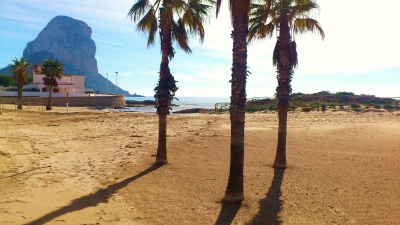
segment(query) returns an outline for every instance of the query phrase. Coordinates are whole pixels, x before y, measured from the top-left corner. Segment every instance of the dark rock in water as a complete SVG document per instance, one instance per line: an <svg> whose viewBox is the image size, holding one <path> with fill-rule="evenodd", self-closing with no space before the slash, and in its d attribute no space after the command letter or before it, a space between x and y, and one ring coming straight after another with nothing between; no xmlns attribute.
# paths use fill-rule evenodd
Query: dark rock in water
<svg viewBox="0 0 400 225"><path fill-rule="evenodd" d="M64 73L69 74L74 74L85 75L86 88L105 93L107 90L107 82L108 84L109 92L114 93L123 94L129 97L130 93L114 85L114 84L98 73L97 61L95 57L96 51L96 47L95 42L91 39L92 30L85 22L66 16L57 16L51 20L48 24L39 34L36 39L28 43L23 53L23 55L26 59L32 65L37 63L41 64L44 59L56 59L64 64ZM7 67L0 70L0 73L11 74L10 68Z"/></svg>
<svg viewBox="0 0 400 225"><path fill-rule="evenodd" d="M126 100L126 103L127 107L138 107L143 106L154 105L156 104L154 100L148 100L140 101L130 100Z"/></svg>
<svg viewBox="0 0 400 225"><path fill-rule="evenodd" d="M213 111L209 109L199 108L192 108L190 109L186 109L174 112L172 113L177 114L192 113L207 113Z"/></svg>

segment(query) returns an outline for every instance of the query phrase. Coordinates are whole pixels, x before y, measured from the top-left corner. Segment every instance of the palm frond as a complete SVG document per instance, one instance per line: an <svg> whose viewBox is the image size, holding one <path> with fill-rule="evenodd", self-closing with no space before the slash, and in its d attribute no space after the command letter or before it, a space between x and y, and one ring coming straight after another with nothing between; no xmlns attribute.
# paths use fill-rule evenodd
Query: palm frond
<svg viewBox="0 0 400 225"><path fill-rule="evenodd" d="M217 18L220 10L221 3L221 0L216 0L216 16Z"/></svg>
<svg viewBox="0 0 400 225"><path fill-rule="evenodd" d="M173 23L172 30L172 37L174 41L177 41L179 47L187 53L193 53L188 45L188 35L186 31L185 26L181 18L175 23Z"/></svg>
<svg viewBox="0 0 400 225"><path fill-rule="evenodd" d="M267 36L271 38L273 34L275 29L275 25L271 22L267 24L259 23L255 23L251 24L249 28L248 39L250 41L267 38Z"/></svg>
<svg viewBox="0 0 400 225"><path fill-rule="evenodd" d="M57 87L58 86L57 79L59 80L63 77L62 76L64 69L62 63L57 60L52 60L46 59L43 61L42 68L42 73L45 74L44 84L47 86Z"/></svg>
<svg viewBox="0 0 400 225"><path fill-rule="evenodd" d="M323 39L325 38L325 34L321 26L318 21L310 18L301 19L299 18L295 20L293 24L293 31L295 34L300 33L304 33L308 31L312 33L317 32L322 38Z"/></svg>
<svg viewBox="0 0 400 225"><path fill-rule="evenodd" d="M157 23L156 12L154 9L150 9L145 16L141 17L143 18L138 22L137 26L137 30L141 32L148 33L148 40L147 45L148 47L154 44L157 31L158 28Z"/></svg>
<svg viewBox="0 0 400 225"><path fill-rule="evenodd" d="M131 8L128 13L127 16L131 18L131 20L135 21L135 22L140 19L140 18L146 11L152 7L149 1L150 0L138 0Z"/></svg>
<svg viewBox="0 0 400 225"><path fill-rule="evenodd" d="M179 16L187 7L187 5L186 1L182 0L173 0L172 2L172 6L174 10L178 15Z"/></svg>
<svg viewBox="0 0 400 225"><path fill-rule="evenodd" d="M299 2L291 8L290 17L291 18L299 17L299 16L303 17L307 17L311 11L315 9L319 9L319 6L314 2L310 0L301 1L303 2Z"/></svg>
<svg viewBox="0 0 400 225"><path fill-rule="evenodd" d="M210 18L211 12L212 7L208 5L204 4L203 4L198 0L189 0L188 3L187 8L185 12L182 17L182 21L185 26L189 29L189 33L194 35L199 35L200 39L200 42L203 43L205 34L204 23L206 21Z"/></svg>

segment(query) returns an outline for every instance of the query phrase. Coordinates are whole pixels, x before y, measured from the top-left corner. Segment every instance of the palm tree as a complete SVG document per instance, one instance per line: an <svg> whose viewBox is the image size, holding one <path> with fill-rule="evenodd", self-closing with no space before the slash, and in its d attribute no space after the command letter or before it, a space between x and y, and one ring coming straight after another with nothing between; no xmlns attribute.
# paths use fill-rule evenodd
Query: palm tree
<svg viewBox="0 0 400 225"><path fill-rule="evenodd" d="M24 57L21 57L19 61L16 57L13 61L14 63L15 64L10 64L12 73L12 79L13 79L17 82L18 94L18 98L17 96L18 102L18 106L17 106L19 110L22 110L22 93L23 87L26 83L29 77L29 72L25 71L29 68L30 64L26 61Z"/></svg>
<svg viewBox="0 0 400 225"><path fill-rule="evenodd" d="M205 34L203 24L210 14L211 6L202 3L203 0L156 0L153 4L148 0L137 0L128 12L128 16L132 21L137 22L137 31L148 34L147 47L154 45L157 32L158 30L160 37L162 58L160 68L158 85L154 88L155 94L157 112L159 119L159 123L158 146L157 150L156 163L167 164L166 134L167 126L167 116L170 112L171 103L175 97L175 93L178 89L174 77L170 72L169 65L169 61L174 58L175 51L172 46L172 42L176 42L181 49L187 53L191 53L188 43L189 35L199 35L201 44L203 42ZM204 0L206 2L213 4L213 0Z"/></svg>
<svg viewBox="0 0 400 225"><path fill-rule="evenodd" d="M233 28L231 35L233 39L233 54L231 87L231 99L230 110L231 132L230 157L230 168L228 182L223 201L232 202L242 201L244 198L243 178L244 162L244 134L245 114L246 92L246 79L248 74L247 67L247 42L246 38L248 33L249 11L250 7L250 0L229 0L230 7L231 21ZM217 5L216 9L218 14L222 0L217 0Z"/></svg>
<svg viewBox="0 0 400 225"><path fill-rule="evenodd" d="M62 79L62 73L63 75L64 68L62 63L56 60L53 60L45 59L42 64L43 68L42 69L42 73L45 74L44 83L44 85L48 88L49 92L49 96L48 101L46 108L46 110L52 110L52 99L53 89L54 87L58 87L58 82L56 81Z"/></svg>
<svg viewBox="0 0 400 225"><path fill-rule="evenodd" d="M319 9L318 5L312 0L264 0L259 4L254 4L251 6L249 34L248 37L249 41L256 39L263 39L268 36L271 38L275 29L279 32L273 54L273 65L277 67L277 74L278 86L276 89L276 95L278 99L278 114L279 120L277 149L274 163L274 167L286 168L286 147L287 125L287 113L289 109L289 100L292 89L290 84L294 71L297 66L298 62L296 46L296 41L291 39L295 34L309 32L318 32L324 40L325 34L320 24L316 20L309 18L310 12L314 9Z"/></svg>

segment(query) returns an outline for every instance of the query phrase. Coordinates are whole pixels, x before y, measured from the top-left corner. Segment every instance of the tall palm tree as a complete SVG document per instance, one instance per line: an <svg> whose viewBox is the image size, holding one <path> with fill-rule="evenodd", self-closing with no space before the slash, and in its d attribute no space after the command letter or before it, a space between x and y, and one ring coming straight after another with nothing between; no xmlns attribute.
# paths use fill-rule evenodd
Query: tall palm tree
<svg viewBox="0 0 400 225"><path fill-rule="evenodd" d="M287 113L289 109L289 100L292 89L290 85L294 71L297 66L298 62L296 46L296 42L292 38L295 34L309 32L317 32L324 40L325 34L320 24L316 20L309 18L310 12L314 9L319 9L318 5L312 0L262 0L260 4L252 4L251 8L249 33L248 37L250 41L254 39L262 39L268 36L271 38L275 29L279 32L273 54L273 65L277 67L277 74L278 86L276 89L276 95L278 99L278 114L279 120L277 149L274 163L274 167L286 168L286 147L287 125Z"/></svg>
<svg viewBox="0 0 400 225"><path fill-rule="evenodd" d="M167 164L166 134L167 126L167 116L170 112L171 101L175 98L175 93L178 89L174 77L170 72L169 63L174 57L175 51L172 46L172 42L176 42L179 47L186 53L191 53L191 49L188 45L189 35L199 35L201 44L203 42L205 34L203 24L209 17L211 8L212 7L202 2L213 4L213 0L156 0L153 4L148 0L137 0L128 12L128 16L135 22L137 22L137 30L148 35L147 47L154 45L157 32L158 30L160 37L162 58L160 68L158 85L154 88L155 94L157 112L159 119L159 124L158 145L156 159L156 163Z"/></svg>
<svg viewBox="0 0 400 225"><path fill-rule="evenodd" d="M223 198L224 201L233 202L244 200L243 178L244 164L244 134L245 114L246 92L246 79L248 74L247 67L247 40L250 4L250 0L229 0L230 7L231 21L233 29L231 36L233 39L233 56L231 81L231 99L230 110L231 132L230 157L230 168L228 182L224 197ZM221 0L217 0L217 16L220 9Z"/></svg>
<svg viewBox="0 0 400 225"><path fill-rule="evenodd" d="M56 60L53 60L45 59L42 64L43 68L42 69L42 73L45 74L44 83L44 85L48 88L49 92L49 94L48 101L46 106L46 110L52 110L52 99L53 89L54 87L58 87L58 82L56 81L62 79L62 73L63 75L64 68L62 63Z"/></svg>
<svg viewBox="0 0 400 225"><path fill-rule="evenodd" d="M12 73L12 79L16 80L18 91L18 95L17 100L18 98L17 108L22 111L22 93L23 87L26 83L29 77L29 72L25 70L27 70L31 64L26 61L24 57L21 57L19 61L16 57L13 61L14 63L15 64L10 64Z"/></svg>

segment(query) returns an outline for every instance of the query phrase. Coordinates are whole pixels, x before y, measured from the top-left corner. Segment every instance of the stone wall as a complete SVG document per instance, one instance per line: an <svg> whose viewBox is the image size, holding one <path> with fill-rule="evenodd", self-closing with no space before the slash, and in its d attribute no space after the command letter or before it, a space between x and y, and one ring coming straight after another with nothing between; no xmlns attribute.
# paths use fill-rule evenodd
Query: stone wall
<svg viewBox="0 0 400 225"><path fill-rule="evenodd" d="M52 97L53 102L52 105L55 106L65 106L68 102L70 107L119 107L126 106L125 97L122 95L114 95L110 96L101 96L79 97ZM36 97L22 97L22 105L39 105L41 104L45 106L47 103L48 98ZM0 97L0 103L7 104L13 104L17 101L17 97Z"/></svg>

